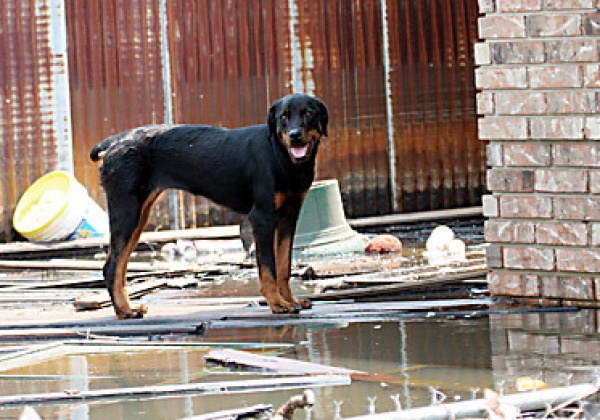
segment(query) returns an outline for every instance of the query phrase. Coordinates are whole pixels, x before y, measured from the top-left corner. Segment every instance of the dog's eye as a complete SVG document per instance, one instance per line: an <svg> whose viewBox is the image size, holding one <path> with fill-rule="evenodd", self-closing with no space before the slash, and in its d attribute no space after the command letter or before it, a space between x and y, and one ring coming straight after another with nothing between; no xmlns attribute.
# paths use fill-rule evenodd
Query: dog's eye
<svg viewBox="0 0 600 420"><path fill-rule="evenodd" d="M313 112L309 110L308 109L305 113L305 115L307 118L311 118L313 116Z"/></svg>

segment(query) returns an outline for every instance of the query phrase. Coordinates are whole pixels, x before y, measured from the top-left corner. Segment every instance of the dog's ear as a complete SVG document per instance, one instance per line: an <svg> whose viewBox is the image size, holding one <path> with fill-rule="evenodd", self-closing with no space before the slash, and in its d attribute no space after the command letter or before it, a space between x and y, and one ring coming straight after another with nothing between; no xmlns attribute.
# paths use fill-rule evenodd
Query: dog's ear
<svg viewBox="0 0 600 420"><path fill-rule="evenodd" d="M281 100L276 100L272 105L269 110L267 118L267 122L269 134L269 138L272 134L275 134L277 129L277 118L276 114L281 102Z"/></svg>
<svg viewBox="0 0 600 420"><path fill-rule="evenodd" d="M322 135L326 137L328 136L328 128L327 130L328 122L328 110L326 106L321 100L317 100L317 102L319 109L319 117L322 131Z"/></svg>

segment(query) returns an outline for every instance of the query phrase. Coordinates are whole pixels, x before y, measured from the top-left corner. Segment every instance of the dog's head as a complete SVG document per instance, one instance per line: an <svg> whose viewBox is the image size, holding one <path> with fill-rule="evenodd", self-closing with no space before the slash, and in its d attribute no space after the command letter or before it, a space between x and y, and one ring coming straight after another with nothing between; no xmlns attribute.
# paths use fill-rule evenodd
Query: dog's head
<svg viewBox="0 0 600 420"><path fill-rule="evenodd" d="M274 135L287 152L293 164L307 161L316 154L317 147L322 137L327 137L328 111L322 100L303 94L291 94L277 101L270 107L268 118L269 136Z"/></svg>

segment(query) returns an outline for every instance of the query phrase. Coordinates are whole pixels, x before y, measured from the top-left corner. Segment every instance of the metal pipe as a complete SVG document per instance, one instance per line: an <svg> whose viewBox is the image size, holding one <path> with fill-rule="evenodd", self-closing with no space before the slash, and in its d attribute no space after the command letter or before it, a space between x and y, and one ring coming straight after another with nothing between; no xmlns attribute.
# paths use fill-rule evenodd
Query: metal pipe
<svg viewBox="0 0 600 420"><path fill-rule="evenodd" d="M167 125L173 125L174 121L173 116L172 95L171 74L170 57L168 41L168 26L166 0L160 0L159 16L160 24L161 53L162 63L163 94L164 102L164 123ZM181 225L180 218L178 192L175 190L168 190L169 216L170 230L179 230Z"/></svg>
<svg viewBox="0 0 600 420"><path fill-rule="evenodd" d="M486 399L472 400L417 408L413 409L347 418L347 420L395 420L422 419L426 418L433 420L437 419L444 420L451 418L480 417L485 413ZM500 400L501 404L505 404L519 408L522 412L527 411L545 410L549 405L553 406L588 395L598 390L597 386L590 384L581 384L572 386L555 388L503 396Z"/></svg>
<svg viewBox="0 0 600 420"><path fill-rule="evenodd" d="M57 169L63 170L74 175L73 132L72 128L69 73L65 5L65 0L51 0L49 6L49 17L50 21L49 30L49 43L51 59L51 79L53 94L49 97L43 94L43 99L48 99L42 101L42 107L48 106L53 114L53 127L56 138L57 155L58 161ZM40 10L46 6L46 2L38 0L36 4L36 11L37 17L44 13Z"/></svg>
<svg viewBox="0 0 600 420"><path fill-rule="evenodd" d="M394 136L392 92L391 87L391 74L392 70L390 62L389 40L388 35L389 31L387 19L387 0L381 0L382 32L383 54L383 61L385 76L386 118L387 116L387 140L388 148L389 170L390 195L392 212L397 214L398 210L396 184L396 165Z"/></svg>

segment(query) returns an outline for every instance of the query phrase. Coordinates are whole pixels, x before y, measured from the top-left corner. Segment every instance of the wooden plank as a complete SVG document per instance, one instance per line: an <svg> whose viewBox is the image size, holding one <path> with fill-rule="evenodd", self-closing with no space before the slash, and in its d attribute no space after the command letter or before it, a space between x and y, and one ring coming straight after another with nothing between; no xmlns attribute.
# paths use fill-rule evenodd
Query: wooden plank
<svg viewBox="0 0 600 420"><path fill-rule="evenodd" d="M309 377L286 377L237 381L226 381L222 382L164 385L96 390L70 390L62 392L5 396L0 396L0 406L17 405L40 403L76 401L85 401L119 397L123 398L127 397L131 398L152 397L187 394L218 395L228 395L237 393L278 391L283 390L300 389L308 387L317 387L349 385L351 381L350 377L342 375L321 375Z"/></svg>
<svg viewBox="0 0 600 420"><path fill-rule="evenodd" d="M285 374L312 375L348 375L351 377L359 375L366 375L365 372L349 369L335 367L308 362L286 358L266 356L233 349L219 349L211 351L202 358L207 362L228 366L242 366L255 369L271 371L276 373Z"/></svg>
<svg viewBox="0 0 600 420"><path fill-rule="evenodd" d="M412 223L425 221L449 219L475 217L479 217L483 216L483 211L480 205L475 207L461 208L445 210L424 211L408 213L369 217L353 219L349 219L348 222L353 228L365 227L382 226L398 224Z"/></svg>
<svg viewBox="0 0 600 420"><path fill-rule="evenodd" d="M94 252L98 252L106 249L108 245L108 235L102 237L77 239L72 241L40 242L16 242L0 244L0 260L18 257L19 259L38 258L45 256L70 255L88 254ZM220 226L170 231L146 232L142 233L137 249L141 250L156 249L148 244L158 244L176 241L178 239L223 239L239 237L239 226Z"/></svg>
<svg viewBox="0 0 600 420"><path fill-rule="evenodd" d="M366 298L371 296L392 295L400 292L419 289L426 290L438 286L454 283L458 283L463 281L472 279L485 278L487 274L487 269L485 270L475 271L444 276L440 276L425 280L407 280L405 281L381 285L323 292L317 295L311 295L305 296L311 299L318 299L322 300L333 299L343 299Z"/></svg>
<svg viewBox="0 0 600 420"><path fill-rule="evenodd" d="M51 259L49 260L0 260L0 269L14 269L23 270L27 269L50 270L72 270L101 271L106 261L79 260L63 259ZM189 269L191 265L182 263L157 261L150 263L132 261L128 263L128 271L137 272L148 272L173 270L175 265L179 271Z"/></svg>
<svg viewBox="0 0 600 420"><path fill-rule="evenodd" d="M166 287L167 283L166 279L151 279L128 287L128 290L130 298L137 298L149 293L154 290L159 288ZM105 298L91 299L78 299L73 303L76 310L92 310L110 306L111 302L110 298L107 293Z"/></svg>
<svg viewBox="0 0 600 420"><path fill-rule="evenodd" d="M252 418L256 418L260 415L264 416L269 412L273 410L273 406L270 404L260 404L252 406L241 408L219 411L206 414L183 418L182 420L226 420Z"/></svg>

